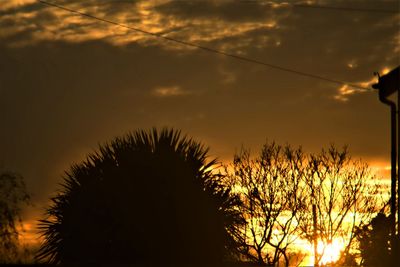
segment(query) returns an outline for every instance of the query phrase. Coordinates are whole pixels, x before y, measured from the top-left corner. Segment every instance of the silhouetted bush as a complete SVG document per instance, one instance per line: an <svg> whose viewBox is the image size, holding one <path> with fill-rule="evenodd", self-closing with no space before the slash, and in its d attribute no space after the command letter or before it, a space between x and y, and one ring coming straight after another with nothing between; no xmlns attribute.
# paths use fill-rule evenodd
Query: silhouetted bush
<svg viewBox="0 0 400 267"><path fill-rule="evenodd" d="M11 263L19 263L25 260L24 252L26 252L19 242L21 231L23 231L21 215L22 211L22 205L30 205L30 196L26 189L23 177L15 173L7 171L0 170L0 264Z"/></svg>
<svg viewBox="0 0 400 267"><path fill-rule="evenodd" d="M357 229L356 235L359 242L359 248L362 262L362 266L384 267L385 266L395 266L400 260L398 241L397 237L391 235L392 224L390 216L387 216L383 213L378 213L371 221L370 225L366 225Z"/></svg>
<svg viewBox="0 0 400 267"><path fill-rule="evenodd" d="M235 225L241 223L241 219L234 206L240 202L220 183L220 176L212 171L217 160L207 161L207 149L191 139L181 136L179 131L164 129L160 132L154 129L149 132L137 131L122 138L116 138L111 143L100 146L98 151L88 155L87 159L82 163L73 165L66 175L61 192L52 199L52 204L47 211L48 218L41 221L40 227L45 239L36 257L40 260L45 260L50 263L166 263L220 263L235 251Z"/></svg>

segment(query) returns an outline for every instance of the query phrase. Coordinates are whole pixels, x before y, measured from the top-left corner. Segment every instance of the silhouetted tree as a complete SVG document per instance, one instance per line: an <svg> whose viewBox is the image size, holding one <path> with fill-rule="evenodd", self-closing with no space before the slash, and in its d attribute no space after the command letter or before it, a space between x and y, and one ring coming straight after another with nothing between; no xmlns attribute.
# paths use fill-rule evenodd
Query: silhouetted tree
<svg viewBox="0 0 400 267"><path fill-rule="evenodd" d="M243 149L235 155L233 164L226 171L230 173L229 180L230 187L236 188L243 204L238 208L246 219L246 223L242 229L242 254L246 259L261 265L267 264L273 266L283 261L288 267L290 258L297 260L288 250L297 237L298 224L296 219L300 217L300 198L304 197L301 185L303 178L300 165L304 163L304 156L301 149L294 149L289 146L281 146L272 142L264 145L259 156L251 157L249 150Z"/></svg>
<svg viewBox="0 0 400 267"><path fill-rule="evenodd" d="M26 190L26 187L24 182L22 176L12 172L4 171L0 173L0 263L10 263L18 261L19 255L21 251L19 245L19 232L22 228L21 213L21 206L25 204L29 204L30 197Z"/></svg>
<svg viewBox="0 0 400 267"><path fill-rule="evenodd" d="M246 224L242 229L242 254L245 258L257 263L275 265L282 261L287 265L291 264L289 254L296 251L291 245L298 238L308 241L313 250L315 266L319 266L324 255L324 247L335 242L343 243L342 257L336 264L350 264L354 263L351 253L356 246L355 234L357 227L362 227L383 205L384 201L379 201L381 188L365 163L351 159L346 148L339 150L333 146L318 153L304 154L300 148L294 149L289 146L281 146L274 143L266 143L258 157L251 158L249 150L243 150L235 156L232 166L226 169L230 174L228 182L241 197L242 204L239 208L246 220Z"/></svg>
<svg viewBox="0 0 400 267"><path fill-rule="evenodd" d="M389 217L382 213L378 213L377 216L372 219L370 224L357 229L357 238L359 242L359 248L362 260L361 263L362 266L375 266L373 267L395 266L400 260L398 244L398 237L391 237L391 221Z"/></svg>
<svg viewBox="0 0 400 267"><path fill-rule="evenodd" d="M372 216L383 206L384 201L380 199L380 184L376 182L378 180L371 174L367 164L357 160L352 160L348 153L347 148L340 150L332 145L328 150L323 149L319 154L310 154L307 160L303 166L305 194L306 198L302 198L302 217L298 220L301 232L301 236L307 240L314 248L314 265L319 266L324 253L325 246L333 243L336 239L343 244L342 257L341 261L345 261L348 257L351 250L356 248L355 235L356 229L361 227L371 220ZM318 244L322 244L322 251L317 251Z"/></svg>
<svg viewBox="0 0 400 267"><path fill-rule="evenodd" d="M66 175L61 192L53 198L51 207L47 210L48 218L41 221L41 228L45 239L36 258L46 260L51 263L175 263L220 263L235 251L236 245L233 236L236 230L235 225L242 221L236 208L239 200L220 182L221 176L212 171L217 160L208 161L206 148L191 139L181 136L179 131L164 129L160 131L154 129L149 132L137 131L124 137L114 139L111 143L100 146L99 150L89 155L83 163L73 165Z"/></svg>

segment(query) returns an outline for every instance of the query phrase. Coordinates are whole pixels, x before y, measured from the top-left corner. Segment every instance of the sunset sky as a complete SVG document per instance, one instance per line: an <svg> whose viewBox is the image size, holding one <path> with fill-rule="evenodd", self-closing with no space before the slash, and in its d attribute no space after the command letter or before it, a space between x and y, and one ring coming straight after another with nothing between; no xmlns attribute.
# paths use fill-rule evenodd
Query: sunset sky
<svg viewBox="0 0 400 267"><path fill-rule="evenodd" d="M339 146L348 145L353 157L360 158L383 170L389 166L390 152L389 133L389 108L378 101L377 92L362 90L295 74L193 48L74 14L31 0L0 0L0 167L20 173L25 179L35 205L27 211L27 218L35 218L42 213L50 196L54 195L64 171L73 163L81 160L101 143L133 130L167 126L179 129L210 147L210 154L227 163L242 145L258 150L267 139L302 147L309 152L315 152L333 143ZM54 3L99 17L150 32L290 69L370 88L377 79L372 72L385 73L400 64L399 1L328 0L314 1L233 1L225 0L203 1L125 1L90 0L84 1L48 0ZM348 10L303 7L303 4L352 8ZM370 11L372 10L391 10L397 13ZM380 171L384 178L388 178L388 172Z"/></svg>

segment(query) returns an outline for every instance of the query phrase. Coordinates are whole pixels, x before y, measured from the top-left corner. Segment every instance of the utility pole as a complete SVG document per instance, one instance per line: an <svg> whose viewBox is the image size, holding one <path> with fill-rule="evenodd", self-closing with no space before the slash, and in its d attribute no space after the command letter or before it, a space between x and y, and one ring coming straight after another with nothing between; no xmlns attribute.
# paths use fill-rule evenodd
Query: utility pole
<svg viewBox="0 0 400 267"><path fill-rule="evenodd" d="M391 71L387 74L383 76L378 75L379 79L377 84L372 85L373 88L379 90L379 100L383 103L390 106L391 114L391 210L390 208L391 214L390 213L391 221L391 231L393 238L396 234L396 187L397 189L397 201L398 199L397 207L397 228L399 239L400 237L400 191L396 185L400 186L400 177L396 176L396 165L400 166L400 156L397 163L397 151L400 151L396 143L400 145L396 131L398 126L398 133L400 131L399 115L396 120L396 103L388 99L390 95L397 91L398 96L397 103L397 109L400 102L400 95L399 91L400 85L400 66ZM396 128L396 122L397 120L397 126Z"/></svg>

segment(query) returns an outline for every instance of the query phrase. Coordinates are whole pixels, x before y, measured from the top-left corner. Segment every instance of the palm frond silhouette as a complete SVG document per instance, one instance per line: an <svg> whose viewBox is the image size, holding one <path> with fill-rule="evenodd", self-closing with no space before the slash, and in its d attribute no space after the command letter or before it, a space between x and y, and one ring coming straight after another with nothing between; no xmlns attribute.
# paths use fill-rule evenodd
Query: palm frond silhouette
<svg viewBox="0 0 400 267"><path fill-rule="evenodd" d="M140 130L123 137L114 139L111 143L100 146L99 150L89 155L84 162L72 166L65 176L61 192L55 197L47 211L48 218L40 221L40 230L44 237L44 241L37 255L37 259L52 263L175 263L194 262L215 263L222 262L227 255L235 250L235 225L241 224L241 218L235 207L240 201L221 182L220 176L212 171L217 163L215 159L208 161L207 148L173 129L153 130L148 132Z"/></svg>

